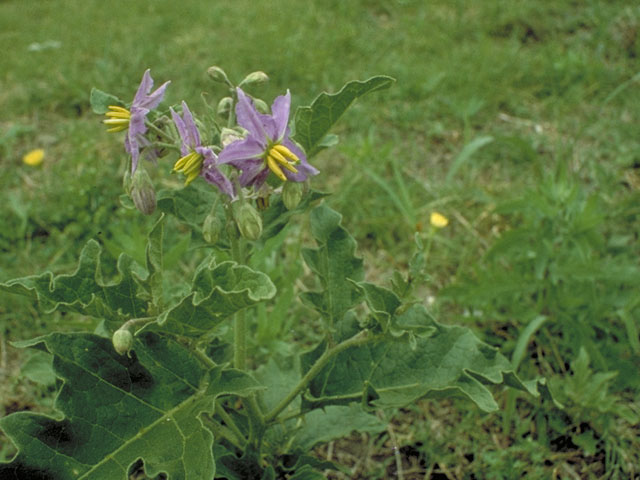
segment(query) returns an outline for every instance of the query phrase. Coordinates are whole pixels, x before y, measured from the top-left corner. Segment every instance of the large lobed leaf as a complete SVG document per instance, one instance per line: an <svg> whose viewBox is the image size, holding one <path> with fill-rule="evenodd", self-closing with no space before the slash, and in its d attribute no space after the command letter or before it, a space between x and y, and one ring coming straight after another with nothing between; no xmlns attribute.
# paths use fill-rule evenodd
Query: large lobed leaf
<svg viewBox="0 0 640 480"><path fill-rule="evenodd" d="M15 443L20 451L10 464L0 464L0 478L21 480L42 479L84 479L125 480L132 464L142 458L148 475L152 477L164 472L171 479L193 479L213 478L215 466L212 450L213 436L199 419L200 412L212 412L215 397L226 394L245 395L257 388L257 383L249 376L236 370L225 370L221 367L205 368L183 347L170 339L151 333L145 333L137 337L132 358L117 355L108 339L88 334L62 334L54 333L25 344L45 349L53 354L55 372L64 382L55 403L63 418L56 419L43 415L24 412L12 414L0 420L0 426Z"/></svg>
<svg viewBox="0 0 640 480"><path fill-rule="evenodd" d="M340 225L340 215L325 206L320 206L311 212L311 230L320 248L303 251L305 260L311 269L322 281L323 291L306 293L303 298L331 321L334 336L331 341L335 344L357 335L364 323L372 329L370 342L360 346L348 348L333 358L309 386L309 391L304 399L303 408L350 403L361 400L382 407L405 406L424 396L460 395L470 398L483 410L492 411L498 408L486 384L505 384L537 395L537 382L523 383L515 374L509 361L494 348L480 341L468 328L442 325L434 320L423 305L414 303L403 304L399 297L391 290L362 281L362 261L354 256L355 241ZM327 344L323 343L303 357L302 368L304 374L327 349ZM370 320L357 319L354 309L363 300L368 305Z"/></svg>
<svg viewBox="0 0 640 480"><path fill-rule="evenodd" d="M462 396L470 399L485 411L495 411L498 407L487 384L504 384L538 396L537 382L523 382L514 374L512 364L494 348L479 340L467 327L442 325L434 320L422 305L415 304L398 314L394 324L408 327L408 334L399 336L388 334L377 337L368 344L348 349L336 356L310 384L309 393L305 399L307 406L318 406L347 403L356 400L363 400L380 407L398 407L407 405L422 397ZM341 327L340 336L335 341L343 340L357 334L359 327L354 315L347 315ZM304 370L308 370L312 364L322 353L327 346L321 345L303 358ZM548 393L542 381L543 392Z"/></svg>
<svg viewBox="0 0 640 480"><path fill-rule="evenodd" d="M147 329L166 331L180 335L197 338L208 332L221 322L238 311L273 297L276 292L276 288L270 278L263 273L255 271L248 267L231 261L226 261L216 265L213 261L198 270L193 281L193 291L185 297L176 305L168 309L158 316L157 323L148 324Z"/></svg>
<svg viewBox="0 0 640 480"><path fill-rule="evenodd" d="M125 319L145 316L147 312L147 303L138 296L138 284L132 273L134 262L130 257L124 254L120 255L117 264L117 269L120 274L120 279L113 283L106 283L102 280L100 264L101 247L96 241L90 240L82 250L76 271L69 275L54 275L50 272L8 281L0 284L0 289L12 293L24 295L36 299L45 312L51 312L58 309L73 311L109 321L120 322Z"/></svg>
<svg viewBox="0 0 640 480"><path fill-rule="evenodd" d="M311 231L318 245L317 249L304 249L302 253L305 261L309 267L320 279L322 286L322 290L318 292L305 292L301 298L323 315L330 325L334 325L341 320L347 310L360 301L361 295L354 281L362 280L364 273L362 259L355 257L356 242L340 224L342 216L324 204L311 211Z"/></svg>
<svg viewBox="0 0 640 480"><path fill-rule="evenodd" d="M333 125L354 101L367 93L387 88L396 80L387 76L376 76L364 81L352 81L344 85L340 91L334 94L322 93L314 100L310 106L300 107L296 111L294 119L295 131L294 140L300 144L310 157L321 148L321 143Z"/></svg>

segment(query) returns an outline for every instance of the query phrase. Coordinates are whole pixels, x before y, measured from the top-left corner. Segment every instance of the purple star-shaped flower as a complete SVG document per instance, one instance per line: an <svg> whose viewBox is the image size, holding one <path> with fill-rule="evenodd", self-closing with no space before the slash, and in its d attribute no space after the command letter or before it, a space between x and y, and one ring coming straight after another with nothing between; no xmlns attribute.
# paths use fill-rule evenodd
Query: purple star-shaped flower
<svg viewBox="0 0 640 480"><path fill-rule="evenodd" d="M144 136L147 130L145 123L147 114L161 102L167 87L170 82L167 81L152 93L150 93L153 86L153 81L150 75L150 71L148 68L144 74L142 80L131 105L130 110L119 106L108 106L109 111L106 113L107 119L103 122L109 126L108 132L116 132L127 130L127 134L124 143L126 151L131 154L132 160L132 174L136 171L141 149L151 144ZM154 152L150 150L149 157L155 158Z"/></svg>
<svg viewBox="0 0 640 480"><path fill-rule="evenodd" d="M144 136L147 130L145 123L146 117L150 111L157 107L162 100L166 89L170 81L166 82L153 92L150 93L154 83L150 75L150 71L148 68L144 74L140 85L135 95L132 103L130 109L131 116L127 135L125 139L125 150L132 155L132 172L135 172L141 148L149 145L150 143Z"/></svg>
<svg viewBox="0 0 640 480"><path fill-rule="evenodd" d="M212 150L211 148L202 146L199 132L192 115L186 103L182 101L182 118L172 109L170 109L172 117L181 138L181 152L182 156L176 163L173 170L185 174L187 178L185 184L189 184L200 175L209 183L216 186L224 193L233 199L235 195L233 186L229 179L218 169L219 159Z"/></svg>
<svg viewBox="0 0 640 480"><path fill-rule="evenodd" d="M241 186L252 186L257 189L264 183L270 171L277 175L281 180L286 181L302 182L309 176L315 175L320 172L308 163L304 152L290 140L288 124L290 108L290 91L283 96L278 96L273 102L271 115L262 114L257 111L252 101L241 89L237 88L238 103L236 107L236 113L238 124L249 132L247 137L229 144L223 149L218 158L219 162L224 164L228 163L243 171L238 180Z"/></svg>

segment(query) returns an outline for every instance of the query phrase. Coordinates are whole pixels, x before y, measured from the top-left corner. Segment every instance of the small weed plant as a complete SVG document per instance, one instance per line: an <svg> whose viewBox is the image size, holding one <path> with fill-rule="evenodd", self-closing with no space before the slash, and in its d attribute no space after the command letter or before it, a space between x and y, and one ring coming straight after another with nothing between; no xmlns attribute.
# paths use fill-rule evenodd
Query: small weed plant
<svg viewBox="0 0 640 480"><path fill-rule="evenodd" d="M547 391L543 381L520 381L508 359L463 327L439 324L427 311L424 300L415 296L414 287L424 275L424 246L419 234L409 274L395 272L389 288L365 281L363 261L356 255L356 242L341 223L341 215L322 203L326 194L310 187L312 177L322 173L313 166L313 155L338 141L329 129L358 97L390 87L394 79L383 76L348 83L336 94L321 93L309 106L299 107L291 117L291 93L276 97L271 106L253 94L268 78L263 72L254 72L235 85L220 67L207 70L223 97L196 114L186 103L160 108L168 82L155 89L148 70L131 103L94 88L90 103L112 133L123 136L129 163L124 175L123 206L157 217L138 261L122 253L115 266L101 260L102 245L91 239L80 253L76 271L60 276L48 272L2 283L1 289L36 300L43 312L71 312L96 319L94 332L78 333L55 332L16 345L47 353L58 387L55 417L29 412L13 413L0 420L0 426L19 450L11 462L0 464L1 479L127 479L132 473L144 471L148 477L176 479L319 479L340 465L312 456L314 446L356 431L379 432L387 428L375 411L411 405L422 397L464 396L485 412L498 409L489 387L502 384L536 396ZM575 231L574 263L584 258L593 239L588 230L598 219L597 206L587 199L578 203L567 227ZM548 253L558 245L544 242L531 246L536 260L531 276L550 279L538 296L557 295L565 266L550 263ZM584 372L563 393L579 408L595 408L574 392L584 388ZM170 168L186 185L156 190L151 178L167 173ZM445 226L448 219L434 213L431 230ZM573 331L569 320L558 324L559 333L569 336ZM589 362L583 350L580 373ZM603 386L612 380L607 376L597 379Z"/></svg>

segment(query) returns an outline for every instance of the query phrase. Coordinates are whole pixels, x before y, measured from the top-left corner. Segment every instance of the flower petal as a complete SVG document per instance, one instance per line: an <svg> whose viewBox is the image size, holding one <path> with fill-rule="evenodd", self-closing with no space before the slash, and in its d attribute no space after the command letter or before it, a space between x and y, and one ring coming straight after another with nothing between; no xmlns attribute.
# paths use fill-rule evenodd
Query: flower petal
<svg viewBox="0 0 640 480"><path fill-rule="evenodd" d="M253 186L257 190L263 185L267 178L270 172L269 167L264 167L262 163L255 169L250 171L248 170L241 175L239 179L240 185L244 187L249 186Z"/></svg>
<svg viewBox="0 0 640 480"><path fill-rule="evenodd" d="M289 118L291 97L288 89L286 94L282 96L278 96L274 101L272 105L272 116L275 126L274 136L271 140L277 141L281 141L285 134L287 127Z"/></svg>
<svg viewBox="0 0 640 480"><path fill-rule="evenodd" d="M164 97L165 91L168 86L171 82L167 81L152 93L148 95L145 99L140 105L151 110L157 107Z"/></svg>
<svg viewBox="0 0 640 480"><path fill-rule="evenodd" d="M263 142L263 146L266 147L266 134L261 116L254 106L250 98L238 87L237 90L238 102L236 106L236 114L238 124L248 131L252 137Z"/></svg>
<svg viewBox="0 0 640 480"><path fill-rule="evenodd" d="M196 125L192 115L186 103L183 100L182 104L183 112L183 117L187 132L188 136L189 143L188 144L191 148L195 148L201 146L201 142L199 132Z"/></svg>
<svg viewBox="0 0 640 480"><path fill-rule="evenodd" d="M185 140L188 136L187 128L183 119L170 107L170 112L175 125L182 140L181 149L181 155L184 156L189 153L189 149L185 144Z"/></svg>
<svg viewBox="0 0 640 480"><path fill-rule="evenodd" d="M139 105L142 103L153 86L153 80L150 75L150 69L147 69L144 73L141 82L135 95L133 101L132 105Z"/></svg>
<svg viewBox="0 0 640 480"><path fill-rule="evenodd" d="M231 163L238 168L242 169L242 161L247 160L260 158L264 153L264 147L261 142L251 137L236 141L226 146L220 153L218 157L218 161L223 164L227 163Z"/></svg>
<svg viewBox="0 0 640 480"><path fill-rule="evenodd" d="M211 149L206 147L199 147L195 150L204 157L203 168L201 174L207 182L218 187L220 191L226 194L233 199L235 195L233 184L231 182L217 167L217 158Z"/></svg>
<svg viewBox="0 0 640 480"><path fill-rule="evenodd" d="M287 170L283 172L287 178L292 181L301 182L307 179L307 178L318 174L319 170L309 164L303 151L294 143L287 138L289 133L287 130L285 138L281 143L299 158L300 162L295 164L295 168L299 171L296 174Z"/></svg>
<svg viewBox="0 0 640 480"><path fill-rule="evenodd" d="M157 107L162 100L166 89L170 82L169 80L162 85L154 92L150 93L154 83L150 75L150 71L148 68L144 74L141 82L135 95L132 103L132 107L139 107L151 110Z"/></svg>

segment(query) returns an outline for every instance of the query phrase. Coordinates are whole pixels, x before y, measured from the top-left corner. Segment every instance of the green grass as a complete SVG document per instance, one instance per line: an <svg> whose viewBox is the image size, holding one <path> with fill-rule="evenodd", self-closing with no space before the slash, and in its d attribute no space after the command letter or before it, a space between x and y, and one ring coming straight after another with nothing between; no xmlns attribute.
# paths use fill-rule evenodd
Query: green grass
<svg viewBox="0 0 640 480"><path fill-rule="evenodd" d="M450 225L435 235L428 257L429 282L423 287L441 321L468 324L510 356L529 321L538 314L551 318L527 340L519 372L556 378L568 407L563 411L519 397L500 396L503 413L485 416L461 403L426 401L413 411L398 413L395 422L409 478L489 478L512 478L525 470L531 478L625 478L638 473L638 421L640 384L624 370L637 362L638 279L640 172L640 75L640 8L627 1L548 1L356 0L195 2L70 0L63 3L16 0L0 2L0 163L5 173L0 179L3 214L0 218L0 281L49 269L61 272L72 269L79 250L88 238L102 238L110 255L139 249L136 233L149 229L149 220L122 209L118 202L125 159L120 137L107 135L87 100L92 86L129 99L147 67L158 83L171 79L167 104L186 99L195 111L205 111L202 102L222 93L206 76L206 67L220 65L236 80L253 70L265 70L272 80L260 93L268 101L289 87L295 105L308 104L321 90L334 91L351 79L387 73L398 80L391 90L365 98L349 111L337 129L341 144L320 154L314 162L322 172L313 186L335 192L328 201L345 215L344 223L358 239L372 278L387 279L394 269L407 269L416 230L428 231L429 214L436 209L450 218ZM24 300L2 295L0 301L3 409L49 408L47 391L19 375L20 353L5 344L59 328L89 328L83 319L43 316ZM621 372L607 384L605 398L584 399L572 368L582 343L589 344L590 376L609 371ZM385 437L371 440L369 472L360 463L354 476L383 479L396 468ZM45 163L36 169L22 164L21 155L34 148L46 149ZM336 443L334 458L348 459L360 438ZM591 197L594 218L575 223ZM612 402L632 412L628 417L601 406ZM541 244L548 246L543 267L536 267ZM156 177L165 179L170 165L161 161ZM563 196L562 188L574 188L576 197ZM560 269L560 285L552 280L554 268ZM507 234L522 236L506 246ZM5 441L0 457L12 451Z"/></svg>

